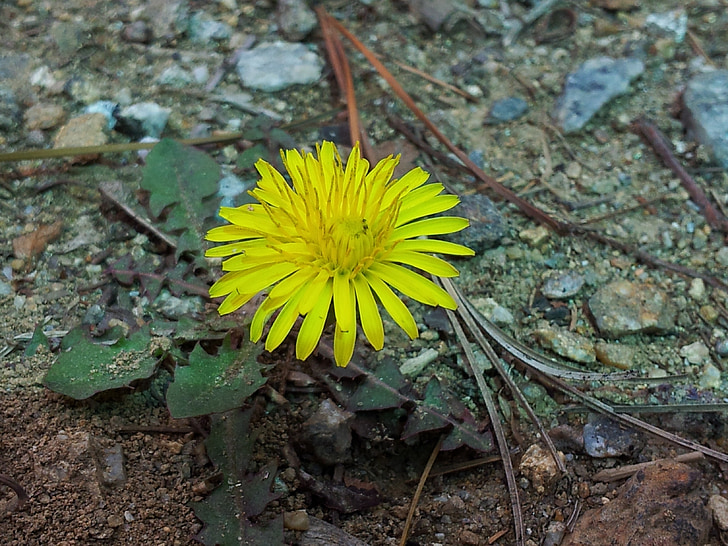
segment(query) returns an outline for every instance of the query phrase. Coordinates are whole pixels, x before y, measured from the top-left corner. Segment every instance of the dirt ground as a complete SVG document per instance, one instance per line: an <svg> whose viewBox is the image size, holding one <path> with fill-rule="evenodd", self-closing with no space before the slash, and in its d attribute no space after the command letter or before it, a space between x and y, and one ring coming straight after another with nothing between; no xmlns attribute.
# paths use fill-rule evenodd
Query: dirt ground
<svg viewBox="0 0 728 546"><path fill-rule="evenodd" d="M436 125L465 151L483 159L485 171L550 214L576 223L591 222L598 230L668 261L727 280L717 256L726 249L725 234L710 229L675 177L629 127L631 120L645 115L664 131L681 161L722 208L728 207L728 177L686 133L673 115L681 92L696 65L708 63L727 69L728 8L724 0L619 2L576 3L524 29L511 46L503 46L504 29L496 24L504 10L470 2L437 31L424 24L422 14L432 15L437 2L321 2L324 6L383 59ZM121 287L102 271L125 253L169 259L156 239L100 196L98 184L113 177L137 188L143 162L129 152L74 166L59 160L0 164L0 278L9 289L0 299L0 473L19 483L30 497L20 509L12 489L0 486L0 542L10 545L135 544L190 545L203 527L191 504L204 500L220 479L204 448L209 419L171 419L163 398L171 375L163 368L154 379L130 389L76 402L41 385L65 332L82 322L94 304L107 305L110 290L119 304L106 310L120 320L151 320L160 310L138 296L138 286ZM175 88L154 83L162 69L178 62L205 65L211 75L247 36L260 41L279 37L275 2L189 2L189 6L231 26L234 37L213 44L195 45L185 35L153 28L150 42L130 41L125 31L140 15L144 2L18 0L0 5L0 61L0 84L13 90L21 112L38 103L61 106L63 114L50 128L33 128L22 117L0 134L2 151L47 147L62 124L96 99L113 100L123 88L135 101L153 101L172 110L165 135L184 139L201 123L213 130L229 130L228 119L239 118L243 127L255 117L214 99L202 84ZM665 336L636 335L622 341L636 350L634 369L647 377L677 376L669 385L582 384L605 400L619 404L648 400L661 388L677 393L670 401L693 398L721 404L728 399L728 383L715 344L728 335L728 293L710 285L696 298L690 277L640 263L634 256L583 238L549 233L537 244L529 234L536 224L487 190L506 226L496 246L457 264L462 273L458 283L471 300L493 299L513 315L503 328L514 337L536 347L533 332L541 320L574 327L591 340L598 337L585 302L598 287L618 278L658 285L677 307L676 330ZM398 544L417 481L438 437L423 435L410 444L386 435L365 439L355 433L348 462L327 467L307 455L301 427L330 395L322 382L305 383L327 359L319 355L302 364L284 347L267 358L276 365L266 388L252 399L255 466L276 462L279 498L268 505L266 516L303 510L368 544ZM502 466L496 461L430 478L423 490L409 544L513 544L512 512ZM676 455L682 451L664 442L643 438L628 455L597 460L576 449L566 453L568 474L541 490L517 475L528 544L543 544L549 522L569 520L578 499L585 511L615 497L620 482L606 484L591 479L601 469ZM637 51L644 55L646 70L627 94L612 101L582 130L563 137L548 118L567 74L585 60L600 55L622 56ZM386 112L422 129L361 56L351 53L364 124L375 146L403 151L405 164L420 164L461 195L474 195L474 180L463 171L416 150L387 119ZM458 340L432 326L415 342L387 323L387 346L379 356L363 348L358 357L363 366L389 356L399 362L434 347L438 359L411 381L421 389L433 374L443 379L480 421L488 418L473 379L464 370ZM329 70L317 84L270 93L254 92L252 105L277 113L300 147L320 141L318 114L343 109ZM326 507L296 475L301 464L323 479L374 485L383 500L377 506L348 514ZM698 442L726 452L724 411L644 418ZM585 290L566 303L551 305L538 295L546 272L572 269L587 279ZM548 428L566 424L579 431L588 418L584 411L566 411L571 401L555 392L538 391L544 404L535 408ZM690 36L679 44L644 30L647 14L680 8L688 14ZM701 498L727 493L725 466L707 460L693 464L703 475L697 487ZM527 100L526 116L505 124L484 124L493 101L514 95ZM19 257L13 240L60 220L60 233L33 257ZM504 422L516 460L537 439L532 425L516 413ZM721 377L706 384L701 368L686 361L679 349L704 340ZM434 470L478 458L483 454L464 448L439 455ZM52 347L24 354L30 335L38 325L46 326ZM400 62L469 92L473 102L392 63ZM217 161L234 171L237 148L212 150ZM43 88L30 79L44 65L56 83ZM286 543L304 543L305 536L289 522ZM239 76L229 70L220 88L237 90ZM511 404L497 378L491 378L502 406ZM417 323L426 325L428 309L412 304ZM529 6L514 2L508 5L514 16L525 16ZM321 33L316 29L304 41L323 49ZM215 303L206 301L196 318L214 313ZM715 528L708 543L721 544ZM594 364L591 371L612 371Z"/></svg>

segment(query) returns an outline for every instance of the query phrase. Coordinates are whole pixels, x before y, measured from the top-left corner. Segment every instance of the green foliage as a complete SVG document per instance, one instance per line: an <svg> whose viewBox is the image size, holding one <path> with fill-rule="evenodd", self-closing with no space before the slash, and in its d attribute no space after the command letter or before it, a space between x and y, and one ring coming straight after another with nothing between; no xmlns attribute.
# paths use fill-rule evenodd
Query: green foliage
<svg viewBox="0 0 728 546"><path fill-rule="evenodd" d="M282 495L271 491L276 469L275 464L268 464L256 473L250 472L255 437L250 430L251 409L245 411L235 410L212 417L211 433L206 442L207 454L223 475L222 484L206 499L193 505L195 513L206 525L195 538L207 546L272 545L283 544L283 526L282 515L267 521L250 521L261 515L268 504Z"/></svg>
<svg viewBox="0 0 728 546"><path fill-rule="evenodd" d="M162 224L161 229L169 234L178 235L176 255L178 259L182 254L189 252L202 262L204 236L207 230L206 221L214 217L219 203L217 199L212 198L217 192L217 184L220 178L220 169L216 162L204 152L184 146L171 139L162 139L147 157L147 163L143 173L141 187L149 192L149 205L151 212Z"/></svg>
<svg viewBox="0 0 728 546"><path fill-rule="evenodd" d="M480 432L474 417L466 407L434 376L428 383L422 396L416 392L410 383L402 374L394 361L386 359L378 364L375 370L370 371L351 365L347 368L331 368L321 371L322 378L338 401L353 412L362 412L357 417L361 424L357 432L367 428L365 413L378 411L377 421L381 423L388 418L383 410L401 408L401 412L406 411L406 419L401 439L409 439L426 432L441 432L447 434L442 446L442 450L451 450L466 445L478 451L487 452L493 449L492 438L489 432ZM338 381L332 381L331 376L337 377Z"/></svg>
<svg viewBox="0 0 728 546"><path fill-rule="evenodd" d="M262 365L257 362L257 357L262 351L262 347L247 340L240 349L232 349L229 335L223 342L216 355L206 353L198 343L189 355L189 365L176 367L174 381L169 387L167 393L167 402L171 415L176 418L182 418L224 412L243 405L246 399L266 382L261 373Z"/></svg>
<svg viewBox="0 0 728 546"><path fill-rule="evenodd" d="M49 348L49 343L48 339L43 330L42 325L39 324L35 329L29 342L25 350L25 356L29 357L35 355L39 347L42 346Z"/></svg>
<svg viewBox="0 0 728 546"><path fill-rule="evenodd" d="M147 328L139 330L127 338L121 337L115 341L107 342L93 341L87 337L83 328L76 328L65 336L61 345L61 352L58 358L48 371L43 382L50 389L78 400L85 399L101 391L124 387L137 380L149 378L154 372L162 350L154 348Z"/></svg>

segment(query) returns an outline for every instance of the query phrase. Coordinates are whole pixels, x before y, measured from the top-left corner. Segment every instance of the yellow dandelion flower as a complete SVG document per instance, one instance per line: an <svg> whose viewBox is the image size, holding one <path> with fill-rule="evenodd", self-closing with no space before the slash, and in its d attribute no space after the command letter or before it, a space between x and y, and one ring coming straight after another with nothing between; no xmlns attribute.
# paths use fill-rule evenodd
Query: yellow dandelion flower
<svg viewBox="0 0 728 546"><path fill-rule="evenodd" d="M393 289L427 305L456 309L456 304L446 292L411 267L442 278L459 275L451 264L429 253L471 256L473 251L456 243L422 237L456 232L468 226L467 219L456 217L424 217L451 209L459 202L457 196L444 194L442 184L425 184L429 175L418 167L398 179L391 179L399 158L387 157L370 170L368 161L361 158L358 144L352 149L345 167L333 142L323 142L317 149L318 157L293 150L280 152L291 184L268 162L260 160L255 164L261 178L251 194L259 203L220 210L220 215L231 224L211 229L206 238L211 241L228 243L207 250L206 257L226 257L221 266L226 273L209 289L211 297L227 296L218 308L221 315L238 309L261 291L268 290L267 296L256 311L251 323L251 341L256 342L262 337L264 326L276 311L280 310L270 328L264 347L271 352L284 341L299 316L304 317L296 340L296 356L305 360L318 344L332 305L335 319L334 350L337 365L346 366L352 357L357 334L357 312L364 335L376 351L384 346L384 333L378 302L413 340L419 334L413 316Z"/></svg>

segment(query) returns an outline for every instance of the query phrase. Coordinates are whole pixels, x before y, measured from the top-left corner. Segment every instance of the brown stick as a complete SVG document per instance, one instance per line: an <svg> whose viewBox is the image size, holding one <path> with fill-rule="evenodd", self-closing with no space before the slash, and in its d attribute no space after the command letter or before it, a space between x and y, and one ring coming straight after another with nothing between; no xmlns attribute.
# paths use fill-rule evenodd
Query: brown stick
<svg viewBox="0 0 728 546"><path fill-rule="evenodd" d="M690 452L676 456L672 459L660 459L637 464L627 465L617 468L602 470L593 476L593 481L609 482L619 480L631 476L650 465L660 462L668 461L672 460L684 463L699 461L706 459L702 452Z"/></svg>
<svg viewBox="0 0 728 546"><path fill-rule="evenodd" d="M713 228L728 233L728 221L714 206L708 199L706 195L675 157L670 148L665 137L659 129L647 119L640 118L632 122L633 131L644 138L667 167L671 169L677 176L693 201L702 209L706 220Z"/></svg>

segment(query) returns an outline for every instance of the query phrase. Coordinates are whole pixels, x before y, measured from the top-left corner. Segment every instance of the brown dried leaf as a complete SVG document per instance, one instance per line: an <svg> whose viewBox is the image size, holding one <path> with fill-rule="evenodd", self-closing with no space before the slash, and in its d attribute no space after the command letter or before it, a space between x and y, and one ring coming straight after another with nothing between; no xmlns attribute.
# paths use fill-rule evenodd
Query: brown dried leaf
<svg viewBox="0 0 728 546"><path fill-rule="evenodd" d="M48 244L52 242L60 236L63 226L63 220L58 220L52 224L41 224L32 232L16 237L13 241L13 251L16 258L23 259L33 258L45 250Z"/></svg>

